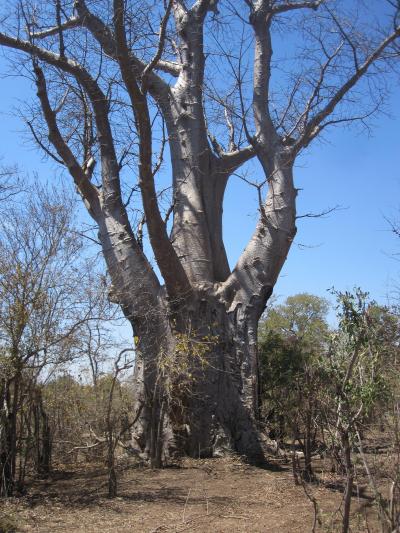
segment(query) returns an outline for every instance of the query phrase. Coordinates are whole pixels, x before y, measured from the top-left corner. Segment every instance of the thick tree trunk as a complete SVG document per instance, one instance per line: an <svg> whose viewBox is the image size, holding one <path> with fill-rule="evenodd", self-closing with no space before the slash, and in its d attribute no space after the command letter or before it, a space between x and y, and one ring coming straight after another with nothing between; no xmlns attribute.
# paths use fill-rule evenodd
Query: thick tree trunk
<svg viewBox="0 0 400 533"><path fill-rule="evenodd" d="M225 306L214 295L204 294L196 296L189 310L186 306L184 313L170 315L158 339L159 349L155 358L155 336L152 345L146 352L139 336L138 355L135 377L138 401L144 404L142 415L133 433L134 447L150 458L153 466L160 466L162 462L175 455L189 455L193 457L210 457L230 451L236 451L254 462L263 461L263 454L257 427L258 393L258 368L256 347L257 317L253 306L237 309L235 313L227 313Z"/></svg>

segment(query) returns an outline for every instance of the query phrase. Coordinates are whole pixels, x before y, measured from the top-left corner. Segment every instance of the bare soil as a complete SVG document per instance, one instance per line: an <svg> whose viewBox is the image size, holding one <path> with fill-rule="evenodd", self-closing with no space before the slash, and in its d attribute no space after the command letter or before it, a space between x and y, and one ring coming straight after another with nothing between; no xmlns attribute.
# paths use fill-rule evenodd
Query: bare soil
<svg viewBox="0 0 400 533"><path fill-rule="evenodd" d="M215 533L230 532L273 532L280 533L311 532L314 519L313 504L306 495L302 486L295 486L289 465L282 461L272 468L259 468L247 465L235 456L221 459L199 460L184 460L180 465L159 470L136 466L127 468L120 474L118 498L107 499L107 479L104 467L87 465L70 469L63 467L53 473L51 479L32 481L25 496L2 503L1 511L16 527L15 531L50 533L59 532L112 533L127 532L153 533L160 532L210 532ZM340 513L335 513L336 521L331 515L338 507L342 498L342 481L322 471L321 466L318 475L320 483L310 486L309 492L317 499L321 508L321 516L324 526L317 531L336 531L340 521ZM352 533L368 531L365 520L365 513L369 515L369 529L371 533L379 530L371 519L370 499L362 491L354 497Z"/></svg>

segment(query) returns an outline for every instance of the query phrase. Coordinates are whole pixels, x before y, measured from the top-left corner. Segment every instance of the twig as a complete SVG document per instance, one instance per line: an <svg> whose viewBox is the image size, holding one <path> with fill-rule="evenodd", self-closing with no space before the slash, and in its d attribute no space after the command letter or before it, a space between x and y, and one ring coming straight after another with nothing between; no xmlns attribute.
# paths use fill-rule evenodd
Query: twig
<svg viewBox="0 0 400 533"><path fill-rule="evenodd" d="M300 475L299 477L304 491L308 499L312 502L313 506L314 514L314 519L312 528L311 532L316 533L317 529L317 524L321 527L322 523L320 516L320 512L318 503L315 497L309 491L307 486L302 476Z"/></svg>

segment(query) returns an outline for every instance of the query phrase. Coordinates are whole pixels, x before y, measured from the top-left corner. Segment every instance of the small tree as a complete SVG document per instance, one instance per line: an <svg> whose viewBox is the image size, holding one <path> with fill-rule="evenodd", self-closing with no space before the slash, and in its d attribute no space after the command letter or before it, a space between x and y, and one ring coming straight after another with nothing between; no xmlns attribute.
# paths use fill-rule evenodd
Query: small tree
<svg viewBox="0 0 400 533"><path fill-rule="evenodd" d="M377 461L377 456L366 453L364 438L365 422L358 423L354 442L354 446L360 455L378 511L382 533L391 533L399 530L400 526L400 357L400 322L397 308L386 308L372 305L369 310L373 323L368 332L374 335L376 345L382 360L381 366L378 370L383 376L385 387L384 393L377 400L373 414L379 421L378 425L379 433L383 435L386 451L383 461ZM367 426L374 420L367 420Z"/></svg>
<svg viewBox="0 0 400 533"><path fill-rule="evenodd" d="M81 449L89 448L85 444L89 426L95 417L94 413L94 392L91 386L83 383L65 369L54 375L42 385L42 392L45 409L48 415L53 439L53 447L52 451L53 459L65 464L75 462Z"/></svg>
<svg viewBox="0 0 400 533"><path fill-rule="evenodd" d="M312 451L320 424L318 403L323 380L323 375L319 361L325 352L328 338L328 326L326 320L328 303L326 299L308 294L299 294L287 298L284 304L270 308L260 329L260 352L262 399L268 422L281 437L285 434L292 440L293 446L297 440L303 449L305 460L304 475L307 480L313 479L312 464Z"/></svg>
<svg viewBox="0 0 400 533"><path fill-rule="evenodd" d="M353 292L336 292L339 324L337 330L332 335L327 356L324 360L325 370L328 377L324 405L324 412L326 424L331 436L333 449L338 448L340 465L346 476L345 492L343 504L342 532L348 533L350 525L350 514L355 472L352 457L352 449L357 443L361 444L361 434L370 424L377 407L388 400L390 389L386 371L386 363L392 352L393 345L385 334L382 317L385 316L381 309L368 299L368 294L357 289Z"/></svg>
<svg viewBox="0 0 400 533"><path fill-rule="evenodd" d="M130 349L123 349L118 355L114 362L113 371L108 377L108 381L107 388L108 392L105 404L105 433L107 449L108 487L108 495L111 499L117 495L117 477L115 461L115 454L117 445L121 442L121 440L136 422L143 407L139 406L138 411L130 422L127 413L128 403L123 401L123 389L119 381L121 373L133 367L133 359L126 356L134 350ZM117 388L121 401L119 410L115 405Z"/></svg>
<svg viewBox="0 0 400 533"><path fill-rule="evenodd" d="M76 354L77 336L81 325L91 314L82 299L82 276L85 260L76 261L81 251L80 241L71 232L71 221L73 214L73 202L69 194L35 184L30 186L31 191L20 198L19 202L4 209L0 223L0 353L1 357L0 378L1 419L0 436L1 443L0 464L1 479L0 494L7 496L13 494L16 476L16 462L24 424L29 417L25 411L26 406L35 421L34 435L36 444L43 448L35 450L37 468L42 473L48 472L50 447L47 416L43 409L40 389L36 386L39 375L46 366L57 364ZM29 445L33 439L27 439L25 453L29 453ZM29 406L25 401L28 396Z"/></svg>

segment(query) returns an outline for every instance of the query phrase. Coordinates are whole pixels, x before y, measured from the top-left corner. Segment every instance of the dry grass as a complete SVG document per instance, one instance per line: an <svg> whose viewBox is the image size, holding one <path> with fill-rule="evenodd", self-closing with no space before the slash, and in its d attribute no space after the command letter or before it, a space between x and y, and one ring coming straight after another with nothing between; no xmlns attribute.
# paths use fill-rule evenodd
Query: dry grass
<svg viewBox="0 0 400 533"><path fill-rule="evenodd" d="M78 469L70 470L63 468L55 472L49 480L32 482L26 496L2 504L2 511L18 524L17 531L49 533L58 532L112 533L127 532L153 533L160 532L207 532L218 533L250 532L302 533L311 531L313 520L313 507L300 485L295 487L289 465L281 464L272 469L262 469L244 464L237 456L222 459L204 460L184 460L179 466L156 470L136 466L126 469L121 476L119 486L119 497L111 500L106 497L107 486L104 468L87 465ZM325 523L331 523L330 515L338 506L342 497L340 481L320 471L321 484L310 488L320 504ZM354 500L353 508L355 513L369 508L369 498L365 495L360 494ZM352 532L366 531L364 519L358 521L355 517ZM379 531L370 525L370 531Z"/></svg>

